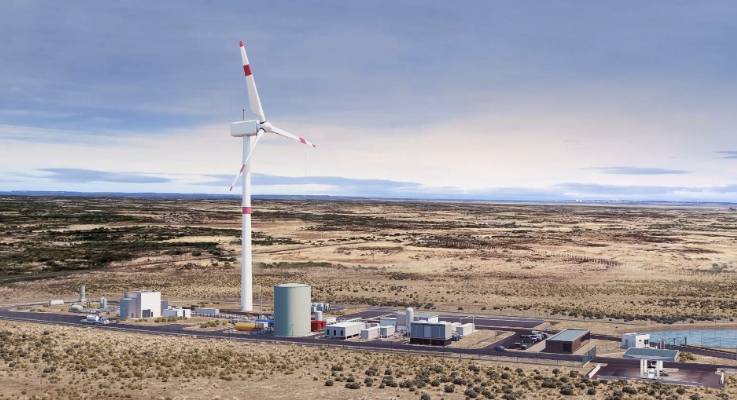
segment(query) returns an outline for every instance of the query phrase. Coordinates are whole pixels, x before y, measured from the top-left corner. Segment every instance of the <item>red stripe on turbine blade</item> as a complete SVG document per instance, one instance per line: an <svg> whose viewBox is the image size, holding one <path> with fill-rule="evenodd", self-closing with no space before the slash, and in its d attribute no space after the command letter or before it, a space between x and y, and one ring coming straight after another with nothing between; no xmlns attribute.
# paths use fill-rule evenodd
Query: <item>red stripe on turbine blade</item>
<svg viewBox="0 0 737 400"><path fill-rule="evenodd" d="M240 47L244 47L244 44L242 40L240 40L239 45Z"/></svg>
<svg viewBox="0 0 737 400"><path fill-rule="evenodd" d="M243 66L243 71L244 69L245 76L250 76L252 75L252 71L250 65L251 64L247 64Z"/></svg>
<svg viewBox="0 0 737 400"><path fill-rule="evenodd" d="M243 163L240 169L240 173L242 173L245 167L245 163L244 165Z"/></svg>
<svg viewBox="0 0 737 400"><path fill-rule="evenodd" d="M302 144L307 144L306 140L304 138L300 137L299 140Z"/></svg>
<svg viewBox="0 0 737 400"><path fill-rule="evenodd" d="M250 207L242 207L242 214L246 215L250 215L252 211L252 208Z"/></svg>

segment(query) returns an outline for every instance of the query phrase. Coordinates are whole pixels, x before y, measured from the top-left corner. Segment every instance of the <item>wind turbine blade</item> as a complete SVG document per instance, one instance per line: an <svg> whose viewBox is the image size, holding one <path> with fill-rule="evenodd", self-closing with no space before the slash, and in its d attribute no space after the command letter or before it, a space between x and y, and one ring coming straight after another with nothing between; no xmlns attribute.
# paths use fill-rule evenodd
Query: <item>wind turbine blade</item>
<svg viewBox="0 0 737 400"><path fill-rule="evenodd" d="M266 121L266 119L260 100L250 64L246 52L243 41L240 41L240 50L244 72L246 79L247 88L249 100L249 106L252 112L258 116L260 122Z"/></svg>
<svg viewBox="0 0 737 400"><path fill-rule="evenodd" d="M269 132L271 132L284 137L297 141L303 144L308 145L316 149L316 145L310 142L303 137L298 136L279 128L272 125L269 129Z"/></svg>
<svg viewBox="0 0 737 400"><path fill-rule="evenodd" d="M236 184L241 175L242 175L245 168L245 163L241 164L241 165L239 173L237 174L230 185L229 184L228 191L230 192Z"/></svg>
<svg viewBox="0 0 737 400"><path fill-rule="evenodd" d="M228 191L232 191L233 187L236 185L238 180L242 175L245 169L245 167L248 163L253 155L257 144L264 133L263 131L257 134L254 142L252 146L251 151L246 159L242 163L238 174L237 174L228 188Z"/></svg>

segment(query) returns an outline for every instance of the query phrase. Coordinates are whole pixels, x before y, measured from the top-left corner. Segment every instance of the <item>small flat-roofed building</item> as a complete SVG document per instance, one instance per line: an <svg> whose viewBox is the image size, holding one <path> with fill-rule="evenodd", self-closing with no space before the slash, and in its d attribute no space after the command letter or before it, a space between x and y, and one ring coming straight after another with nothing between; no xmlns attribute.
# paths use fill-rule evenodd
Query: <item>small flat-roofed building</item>
<svg viewBox="0 0 737 400"><path fill-rule="evenodd" d="M191 310L179 307L172 307L162 310L162 317L187 318L187 319L191 318Z"/></svg>
<svg viewBox="0 0 737 400"><path fill-rule="evenodd" d="M466 337L467 336L473 334L475 330L475 326L474 323L466 323L464 324L456 324L455 327L455 334L460 338Z"/></svg>
<svg viewBox="0 0 737 400"><path fill-rule="evenodd" d="M410 343L417 344L442 345L442 346L449 345L452 340L452 336L454 332L454 325L447 322L431 322L415 321L411 324L410 337Z"/></svg>
<svg viewBox="0 0 737 400"><path fill-rule="evenodd" d="M380 326L380 337L384 338L388 338L390 336L394 334L396 329L394 325L383 325L385 326Z"/></svg>
<svg viewBox="0 0 737 400"><path fill-rule="evenodd" d="M546 340L544 352L567 354L571 354L575 352L590 341L591 336L589 330L581 329L566 329L554 335Z"/></svg>
<svg viewBox="0 0 737 400"><path fill-rule="evenodd" d="M650 335L646 333L627 333L622 336L621 347L625 349L634 348L648 348L649 346Z"/></svg>
<svg viewBox="0 0 737 400"><path fill-rule="evenodd" d="M640 359L640 377L650 379L658 379L660 376L663 369L663 362L675 362L678 357L679 351L675 350L671 350L650 348L629 348L622 357L630 359Z"/></svg>
<svg viewBox="0 0 737 400"><path fill-rule="evenodd" d="M364 340L373 340L379 338L380 334L380 326L378 325L377 325L365 328L360 331L360 338Z"/></svg>
<svg viewBox="0 0 737 400"><path fill-rule="evenodd" d="M363 329L364 329L366 325L364 322L356 321L348 321L344 322L339 322L334 324L328 325L325 329L325 336L332 338L346 339L352 337L358 336Z"/></svg>

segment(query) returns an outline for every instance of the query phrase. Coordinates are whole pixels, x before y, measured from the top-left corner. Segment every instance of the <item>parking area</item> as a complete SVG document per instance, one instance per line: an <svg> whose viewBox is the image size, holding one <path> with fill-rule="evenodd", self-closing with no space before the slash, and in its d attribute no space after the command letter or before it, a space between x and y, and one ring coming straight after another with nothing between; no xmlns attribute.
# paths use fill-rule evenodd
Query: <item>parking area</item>
<svg viewBox="0 0 737 400"><path fill-rule="evenodd" d="M722 387L721 379L721 375L717 373L716 368L710 369L690 369L686 370L677 368L667 368L665 371L667 375L662 377L660 381L666 383L711 387L716 388ZM639 365L622 363L611 363L604 366L593 376L597 379L618 379L641 380Z"/></svg>

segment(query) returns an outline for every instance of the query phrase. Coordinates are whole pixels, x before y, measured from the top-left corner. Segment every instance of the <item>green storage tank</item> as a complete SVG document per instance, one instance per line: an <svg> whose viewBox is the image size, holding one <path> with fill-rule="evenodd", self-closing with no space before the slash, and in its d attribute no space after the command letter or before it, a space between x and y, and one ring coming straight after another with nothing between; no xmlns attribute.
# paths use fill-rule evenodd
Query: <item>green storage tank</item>
<svg viewBox="0 0 737 400"><path fill-rule="evenodd" d="M311 286L299 283L287 283L274 286L274 332L275 336L286 337L300 337L309 335L311 331Z"/></svg>

